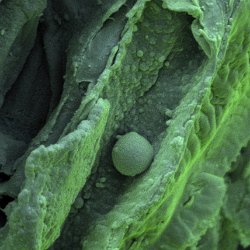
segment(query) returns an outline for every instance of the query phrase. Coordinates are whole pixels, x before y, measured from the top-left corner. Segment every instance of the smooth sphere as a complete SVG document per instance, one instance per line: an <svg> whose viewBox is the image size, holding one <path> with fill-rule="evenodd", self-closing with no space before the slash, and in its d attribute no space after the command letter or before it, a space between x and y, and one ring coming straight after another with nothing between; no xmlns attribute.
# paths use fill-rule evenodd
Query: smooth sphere
<svg viewBox="0 0 250 250"><path fill-rule="evenodd" d="M114 165L118 172L124 175L129 176L134 176L139 174L146 170L150 165L152 161L153 157L153 148L149 141L142 136L135 132L130 132L120 137L114 146L112 152L112 158Z"/></svg>

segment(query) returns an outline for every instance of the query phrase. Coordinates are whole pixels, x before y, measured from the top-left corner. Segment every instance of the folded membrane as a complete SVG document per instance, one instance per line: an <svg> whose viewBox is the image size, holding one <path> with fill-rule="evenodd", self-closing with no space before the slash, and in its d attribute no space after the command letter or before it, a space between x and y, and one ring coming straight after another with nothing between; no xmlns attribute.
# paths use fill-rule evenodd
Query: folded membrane
<svg viewBox="0 0 250 250"><path fill-rule="evenodd" d="M70 84L82 82L88 83L89 88L84 97L80 96L75 108L76 112L65 119L72 121L65 127L64 121L52 118L48 128L54 121L56 138L60 137L58 144L38 147L28 158L26 164L26 181L18 199L18 206L12 208L5 249L13 247L23 236L24 242L23 249L47 249L58 236L60 229L72 203L91 170L91 166L95 162L93 172L79 196L84 199L84 205L68 217L60 237L52 248L57 249L80 249L82 244L83 249L159 249L184 249L194 246L203 234L216 223L226 190L223 175L229 170L231 162L236 159L241 147L246 145L249 138L246 134L249 117L249 112L246 108L249 104L249 39L246 32L249 28L246 11L249 7L249 1L236 2L224 2L212 1L208 4L194 1L141 1L137 2L127 14L127 22L119 40L110 54L106 67L99 77L93 80L91 72L84 70L84 55L91 54L91 49L83 49L78 57L79 47L72 45L72 51L75 55L68 69L73 75L66 76L68 85L54 117L64 112L63 105L78 92ZM152 142L157 152L154 162L148 171L132 180L121 176L113 169L110 155L115 135L132 130L141 133ZM102 111L89 131L91 135L83 137L82 141L74 137L81 131L81 125L89 122L88 114L95 111L97 105ZM15 233L18 228L16 223L30 231L32 236L28 242L24 235L27 231ZM167 108L175 111L173 117L165 125L167 118L165 112ZM78 153L67 154L61 159L61 153L75 147ZM58 181L59 189L50 174L59 177L64 176L64 182ZM100 143L101 150L98 154L91 138ZM49 133L40 132L52 143L56 143L57 139L50 138ZM29 222L19 217L23 213L33 219ZM69 187L70 191L60 198L57 205L55 200ZM61 164L72 158L77 164ZM73 179L80 173L77 179L79 184L73 187ZM50 196L47 187L56 192ZM81 159L80 154L87 156L89 160ZM236 129L240 131L236 135L231 132ZM46 202L51 210L44 209ZM99 25L96 30L106 30ZM32 191L33 183L38 188ZM216 196L211 190L215 186ZM35 209L30 208L29 204L34 204ZM173 237L179 233L184 237ZM43 169L44 162L49 167ZM57 219L52 222L53 215ZM191 22L193 36L190 29ZM205 206L212 203L212 207Z"/></svg>
<svg viewBox="0 0 250 250"><path fill-rule="evenodd" d="M195 243L207 229L215 224L218 217L225 193L225 185L222 177L229 169L231 162L235 160L241 147L245 145L250 138L246 135L249 114L247 108L249 101L248 97L249 85L249 48L249 39L244 32L248 29L247 15L243 12L249 7L249 2L244 2L238 5L228 7L229 12L225 14L232 24L232 28L227 26L220 30L220 37L216 36L216 40L207 40L213 49L209 59L199 70L200 77L188 93L176 111L173 119L167 131L167 135L150 170L131 184L118 199L114 208L105 215L100 217L95 226L91 226L90 233L83 240L83 249L101 248L101 244L106 246L106 249L145 249L155 241L166 227L166 234L172 230L172 225L176 227L176 219L180 218L185 220L188 210L179 208L182 215L178 215L178 208L184 193L189 190L188 185L189 179L196 179L200 172L208 172L208 183L217 183L218 189L216 194L207 194L208 201L204 203L210 206L209 196L213 195L215 208L210 210L210 215L206 210L206 206L200 208L199 192L194 198L194 206L198 208L197 218L193 218L187 223L187 231L195 232L187 234L176 242L170 237L162 249L185 249ZM240 132L236 135L231 133L238 125L238 121L230 117L234 114L239 114L242 120ZM156 201L145 200L151 195L150 189L154 191ZM242 45L246 45L245 53L241 53ZM140 190L147 190L146 195L142 195ZM206 22L206 13L204 11L203 22ZM197 173L193 177L189 177L193 171ZM179 229L186 228L181 222ZM231 66L233 71L224 70ZM206 26L212 17L208 16ZM235 72L239 72L239 77L235 77ZM241 46L237 46L237 40L240 41ZM167 173L163 178L164 168ZM171 170L166 168L171 165ZM159 181L160 174L162 182ZM205 177L204 186L207 181ZM146 180L150 177L150 182ZM232 54L237 55L233 58ZM156 176L154 180L154 171Z"/></svg>
<svg viewBox="0 0 250 250"><path fill-rule="evenodd" d="M236 234L239 238L243 246L246 247L250 244L250 229L249 222L250 220L249 213L250 197L249 199L250 183L250 178L249 174L250 169L249 156L249 148L250 150L249 143L242 151L235 162L233 163L232 170L228 173L227 178L228 189L226 195L226 200L223 207L223 212L234 234Z"/></svg>
<svg viewBox="0 0 250 250"><path fill-rule="evenodd" d="M1 194L5 193L14 197L21 190L17 200L5 208L5 211L8 216L8 222L6 226L1 229L1 235L2 249L12 249L18 247L21 249L41 249L48 248L58 236L62 224L67 216L69 209L76 197L76 195L84 184L91 171L94 159L99 147L99 143L108 116L109 102L96 97L89 97L84 104L92 104L85 108L78 120L74 120L74 128L64 134L62 133L66 125L74 114L75 109L77 109L81 98L85 93L79 91L79 87L72 78L66 80L65 88L61 102L48 119L47 123L37 136L32 140L26 153L14 163L16 171L9 181L2 183L0 190ZM112 10L103 8L99 15L99 19L96 19L97 27L102 25L103 13L107 15L106 19L112 14ZM66 189L65 196L61 196L60 185L65 185L66 182L70 186ZM40 198L32 200L29 205L26 201L33 198L35 192L43 193ZM41 62L31 53L31 61L36 69L37 62ZM113 6L115 11L123 1L119 1ZM36 176L31 174L34 164L37 171ZM34 178L36 178L37 188L33 190ZM28 215L30 207L34 207L33 214ZM82 166L84 170L80 175L76 174ZM25 67L22 73L27 69L33 68L29 66L30 62ZM58 176L58 181L55 180L51 171ZM59 213L55 213L58 208L65 208ZM85 151L87 157L82 157L82 151ZM27 231L32 232L27 238ZM106 7L110 7L110 0ZM26 76L25 81L30 81ZM82 165L83 160L86 165ZM68 100L69 95L72 99ZM41 143L42 147L38 147ZM44 207L46 202L46 210Z"/></svg>
<svg viewBox="0 0 250 250"><path fill-rule="evenodd" d="M25 183L18 197L18 201L9 210L8 226L3 229L0 249L31 249L47 249L60 234L60 229L69 211L71 206L77 195L81 186L83 186L89 174L99 148L100 139L104 130L109 110L109 102L101 99L100 98L89 114L87 119L81 122L75 131L60 139L57 144L46 147L42 145L32 151L25 163Z"/></svg>
<svg viewBox="0 0 250 250"><path fill-rule="evenodd" d="M120 176L113 170L109 155L112 143L106 141L110 139L110 135L114 136L114 131L122 118L125 122L129 117L129 110L136 101L137 98L151 88L158 77L158 73L179 37L181 38L181 31L185 28L181 25L187 21L186 15L180 15L180 19L166 10L163 10L160 6L160 2L150 3L145 8L141 1L128 13L129 19L121 41L118 45L118 51L114 63L103 72L96 86L96 91L102 87L104 97L110 100L111 106L109 121L107 125L104 139L103 150L97 175L97 180L104 175L108 183L104 184L103 190L98 183L91 185L91 197L86 202L81 210L83 215L76 214L71 216L65 226L65 230L53 248L71 247L76 248L82 233L88 232L88 227L95 226L95 220L102 217L102 213L107 213L115 204L116 200L123 191L121 188L128 189L131 180L126 180ZM147 118L151 126L156 122L160 123L159 129L156 127L154 132L150 135L150 130L148 136L152 138L165 130L165 114L158 112L153 116L154 111L151 107ZM103 245L103 241L88 240L85 247L97 249ZM197 53L197 61L194 61L195 66L191 65L187 68L194 70L203 58ZM156 89L155 98L160 97L161 93L168 86L167 83L162 89ZM91 184L91 179L83 192L83 197L87 197L88 188ZM76 238L76 243L66 241L70 234ZM115 223L124 223L121 233L127 225L122 218ZM117 243L121 239L116 229ZM141 213L140 206L135 206L136 211ZM130 206L127 211L132 215L133 213ZM133 60L133 64L130 68L129 64L129 60ZM178 104L180 98L176 95L176 104ZM162 79L168 73L162 73ZM161 96L161 101L165 100L165 96ZM169 25L172 30L165 29ZM142 98L142 102L145 102L147 98ZM175 49L177 50L181 49L179 45ZM123 131L129 129L124 126ZM189 44L194 41L190 38ZM156 29L158 34L153 34ZM126 115L123 119L123 111ZM148 119L153 115L152 120ZM140 124L139 120L135 125ZM153 22L153 27L149 25ZM144 198L148 199L148 194ZM181 66L184 68L184 62ZM145 134L146 130L141 132ZM176 73L175 77L179 77ZM190 79L187 75L186 79ZM84 221L87 223L80 223Z"/></svg>
<svg viewBox="0 0 250 250"><path fill-rule="evenodd" d="M41 14L46 6L46 0L39 0L35 2L27 0L21 2L14 0L9 0L1 3L0 8L0 14L1 18L0 27L0 65L1 69L0 74L0 107L2 106L4 98L8 90L9 90L21 71L29 52L33 45L35 40L38 23Z"/></svg>

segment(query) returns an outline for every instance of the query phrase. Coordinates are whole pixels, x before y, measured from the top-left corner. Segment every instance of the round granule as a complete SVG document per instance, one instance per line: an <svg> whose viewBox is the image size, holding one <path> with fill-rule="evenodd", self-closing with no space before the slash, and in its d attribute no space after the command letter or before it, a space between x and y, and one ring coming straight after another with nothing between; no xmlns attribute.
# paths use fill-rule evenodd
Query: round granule
<svg viewBox="0 0 250 250"><path fill-rule="evenodd" d="M150 165L152 161L153 157L153 148L149 141L142 136L135 132L130 132L122 136L120 136L118 140L114 146L112 152L112 157L114 165L118 172L124 175L129 176L134 176L139 174L145 171Z"/></svg>

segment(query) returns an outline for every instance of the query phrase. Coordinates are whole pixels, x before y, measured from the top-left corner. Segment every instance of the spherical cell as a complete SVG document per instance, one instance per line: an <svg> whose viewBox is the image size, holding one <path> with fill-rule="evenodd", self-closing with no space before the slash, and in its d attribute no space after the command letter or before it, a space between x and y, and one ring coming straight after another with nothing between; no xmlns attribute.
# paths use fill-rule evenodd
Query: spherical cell
<svg viewBox="0 0 250 250"><path fill-rule="evenodd" d="M124 175L129 176L133 176L137 175L141 173L147 169L151 163L153 158L153 148L149 141L142 136L135 132L130 132L120 137L114 146L112 152L112 157L114 165L117 171Z"/></svg>

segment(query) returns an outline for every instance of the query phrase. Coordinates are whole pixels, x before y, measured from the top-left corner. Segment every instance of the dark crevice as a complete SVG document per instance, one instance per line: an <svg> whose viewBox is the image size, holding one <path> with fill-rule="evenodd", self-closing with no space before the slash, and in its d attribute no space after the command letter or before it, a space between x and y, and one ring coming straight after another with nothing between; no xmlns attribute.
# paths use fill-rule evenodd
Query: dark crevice
<svg viewBox="0 0 250 250"><path fill-rule="evenodd" d="M240 153L237 158L234 162L232 162L230 170L226 175L226 179L227 177L232 183L238 180L238 177L242 175L249 160L250 152L250 141L247 146L241 148Z"/></svg>
<svg viewBox="0 0 250 250"><path fill-rule="evenodd" d="M190 195L183 203L183 207L185 207L192 201L193 197L193 196Z"/></svg>
<svg viewBox="0 0 250 250"><path fill-rule="evenodd" d="M87 95L86 94L89 84L92 82L88 81L82 81L78 83L79 93L80 91L81 96Z"/></svg>
<svg viewBox="0 0 250 250"><path fill-rule="evenodd" d="M11 177L11 176L4 173L1 173L0 171L0 183L2 183L8 181Z"/></svg>
<svg viewBox="0 0 250 250"><path fill-rule="evenodd" d="M13 197L7 195L4 195L0 196L0 208L4 209L9 203L15 200Z"/></svg>
<svg viewBox="0 0 250 250"><path fill-rule="evenodd" d="M48 112L49 100L51 95L49 87L48 71L46 65L45 57L42 49L41 36L38 30L38 34L34 48L32 49L23 69L17 80L7 94L3 105L0 111L0 124L1 132L16 140L29 143L36 135L43 126L45 124Z"/></svg>
<svg viewBox="0 0 250 250"><path fill-rule="evenodd" d="M15 35L15 39L8 50L8 54L9 56L5 58L5 62L1 70L1 82L0 86L3 97L7 95L5 94L10 90L17 79L24 66L25 60L29 54L30 49L31 49L35 39L36 30L37 26L37 19L35 18L32 20L27 21L29 22L24 23L21 28L20 26L18 31Z"/></svg>
<svg viewBox="0 0 250 250"><path fill-rule="evenodd" d="M113 63L114 65L119 51L119 49L117 49L117 50L113 56L111 64L112 67Z"/></svg>
<svg viewBox="0 0 250 250"><path fill-rule="evenodd" d="M239 245L237 249L238 250L250 250L250 246L246 247L244 247L241 245Z"/></svg>
<svg viewBox="0 0 250 250"><path fill-rule="evenodd" d="M133 249L130 247L133 247L134 243L138 240L135 238L131 239L127 244L127 246L126 244L127 249Z"/></svg>
<svg viewBox="0 0 250 250"><path fill-rule="evenodd" d="M77 89L72 89L69 94L70 98L68 98L60 111L60 113L49 137L48 139L49 140L44 143L46 146L52 144L56 143L62 134L64 130L66 125L70 122L75 112L78 108L81 102L82 98L81 92Z"/></svg>
<svg viewBox="0 0 250 250"><path fill-rule="evenodd" d="M7 221L7 217L5 213L1 210L0 211L0 228L5 226L5 225Z"/></svg>
<svg viewBox="0 0 250 250"><path fill-rule="evenodd" d="M48 66L48 71L50 82L51 97L50 104L50 108L49 113L51 113L56 107L60 100L63 88L64 81L63 76L65 75L66 65L66 51L71 34L68 34L68 28L63 25L61 25L56 21L61 18L59 18L57 14L53 9L51 1L49 1L42 20L39 27L43 35L42 41L46 59Z"/></svg>

